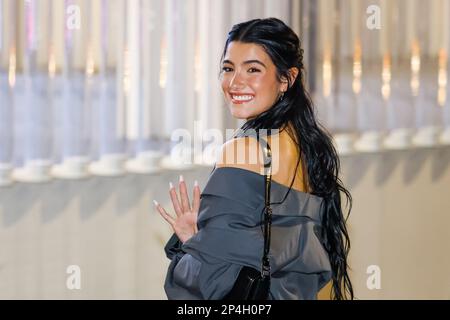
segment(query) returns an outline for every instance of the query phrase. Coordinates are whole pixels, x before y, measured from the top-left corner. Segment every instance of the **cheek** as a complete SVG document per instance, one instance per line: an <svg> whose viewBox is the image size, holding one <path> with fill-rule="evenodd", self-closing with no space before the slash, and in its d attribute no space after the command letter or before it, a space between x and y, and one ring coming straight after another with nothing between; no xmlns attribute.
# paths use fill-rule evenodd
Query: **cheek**
<svg viewBox="0 0 450 320"><path fill-rule="evenodd" d="M223 91L228 91L229 85L229 81L227 77L228 76L222 76L221 81L220 79L221 83L221 86Z"/></svg>
<svg viewBox="0 0 450 320"><path fill-rule="evenodd" d="M277 82L272 79L270 79L267 77L260 77L262 78L254 79L253 84L253 89L258 93L259 93L260 97L266 99L271 99L275 96L277 95L278 89Z"/></svg>

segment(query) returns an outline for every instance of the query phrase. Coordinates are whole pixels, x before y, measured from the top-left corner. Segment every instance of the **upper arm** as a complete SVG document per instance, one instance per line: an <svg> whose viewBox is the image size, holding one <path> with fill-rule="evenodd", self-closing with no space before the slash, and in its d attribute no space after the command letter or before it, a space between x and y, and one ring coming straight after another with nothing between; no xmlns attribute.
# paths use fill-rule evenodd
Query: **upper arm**
<svg viewBox="0 0 450 320"><path fill-rule="evenodd" d="M239 168L255 172L261 174L264 172L264 160L261 147L256 138L250 137L244 137L232 139L224 143L221 148L216 163L216 167L232 167Z"/></svg>

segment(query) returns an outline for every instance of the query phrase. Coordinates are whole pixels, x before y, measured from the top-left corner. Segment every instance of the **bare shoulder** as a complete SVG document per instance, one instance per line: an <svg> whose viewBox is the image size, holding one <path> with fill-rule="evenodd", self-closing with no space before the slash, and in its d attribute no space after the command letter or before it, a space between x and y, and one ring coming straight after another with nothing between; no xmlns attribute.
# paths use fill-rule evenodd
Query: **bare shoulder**
<svg viewBox="0 0 450 320"><path fill-rule="evenodd" d="M285 132L277 136L270 136L268 141L272 151L272 180L289 187L294 178L292 188L296 190L305 192L308 190L303 168L302 163L297 167L297 163L299 154L295 141ZM233 167L248 170L263 175L264 173L264 157L259 143L255 137L242 137L229 140L222 145L217 157L216 168L225 167Z"/></svg>
<svg viewBox="0 0 450 320"><path fill-rule="evenodd" d="M232 139L224 143L221 148L218 155L216 165L217 168L222 167L231 167L245 169L260 174L264 173L264 168L263 163L264 163L262 151L256 138L252 137L241 137Z"/></svg>

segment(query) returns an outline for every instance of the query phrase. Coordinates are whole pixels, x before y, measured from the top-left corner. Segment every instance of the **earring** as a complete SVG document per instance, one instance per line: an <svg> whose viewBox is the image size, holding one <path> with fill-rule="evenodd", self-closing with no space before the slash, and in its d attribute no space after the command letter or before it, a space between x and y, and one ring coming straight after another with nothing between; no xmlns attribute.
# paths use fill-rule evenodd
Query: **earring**
<svg viewBox="0 0 450 320"><path fill-rule="evenodd" d="M282 101L284 98L285 91L284 93L283 91L279 100Z"/></svg>

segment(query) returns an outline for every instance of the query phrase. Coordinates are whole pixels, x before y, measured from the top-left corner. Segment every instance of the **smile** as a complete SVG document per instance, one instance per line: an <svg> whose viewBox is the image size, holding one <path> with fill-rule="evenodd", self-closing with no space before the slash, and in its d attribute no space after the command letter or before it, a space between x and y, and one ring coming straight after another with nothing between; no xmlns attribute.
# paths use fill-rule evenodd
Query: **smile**
<svg viewBox="0 0 450 320"><path fill-rule="evenodd" d="M231 98L233 103L238 104L246 103L254 99L254 96L252 95L237 95L231 94Z"/></svg>

